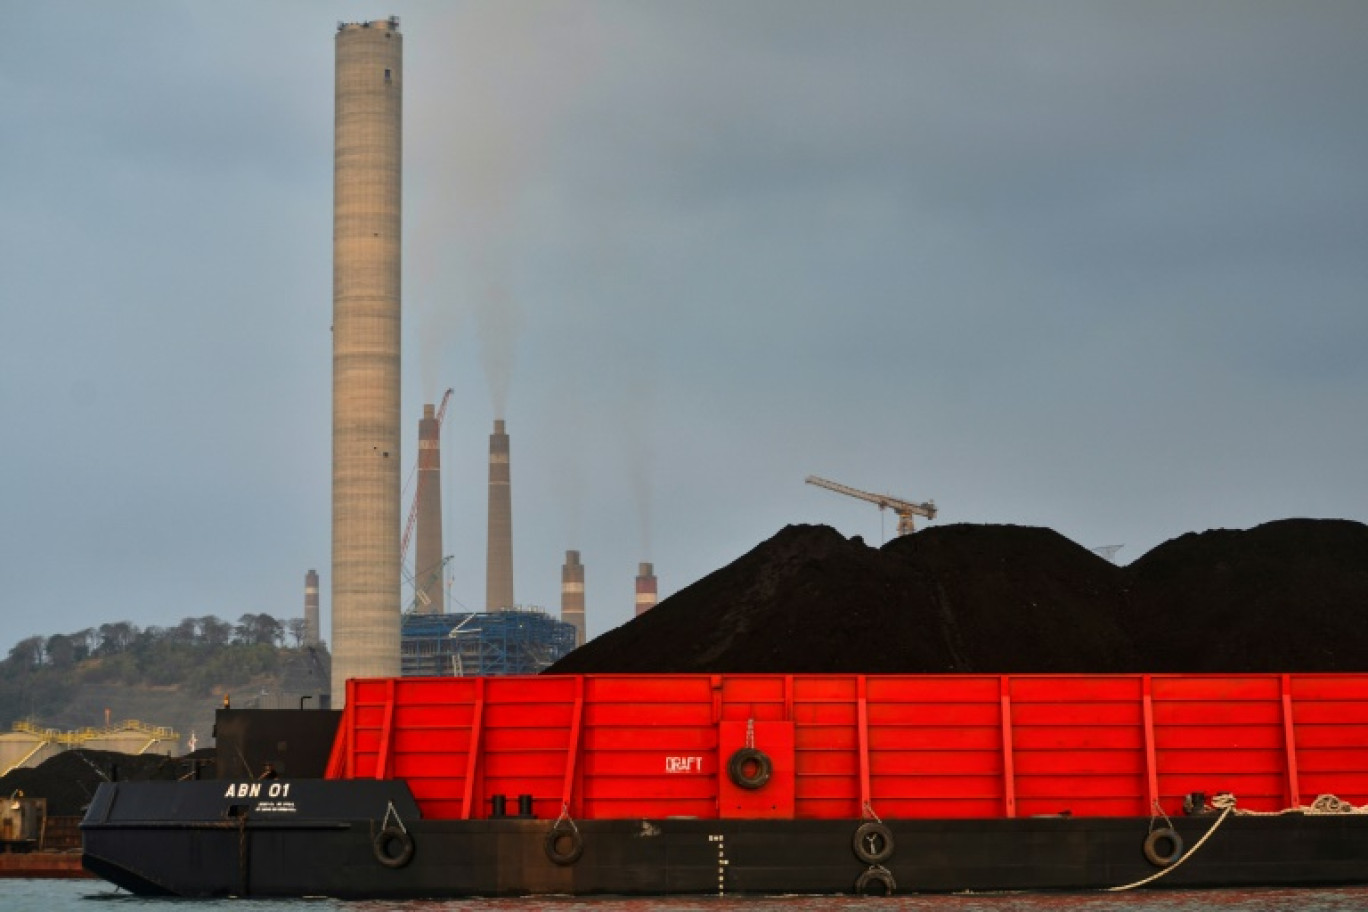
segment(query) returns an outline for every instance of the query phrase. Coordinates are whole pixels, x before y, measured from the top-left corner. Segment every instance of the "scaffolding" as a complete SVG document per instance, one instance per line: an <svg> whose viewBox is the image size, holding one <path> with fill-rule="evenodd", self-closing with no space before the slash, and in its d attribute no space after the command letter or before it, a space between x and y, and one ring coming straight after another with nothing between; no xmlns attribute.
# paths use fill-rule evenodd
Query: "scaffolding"
<svg viewBox="0 0 1368 912"><path fill-rule="evenodd" d="M575 648L575 629L572 624L554 619L539 608L518 608L489 612L465 612L436 615L410 614L404 617L401 634L401 672L403 676L481 676L535 674L541 672Z"/></svg>

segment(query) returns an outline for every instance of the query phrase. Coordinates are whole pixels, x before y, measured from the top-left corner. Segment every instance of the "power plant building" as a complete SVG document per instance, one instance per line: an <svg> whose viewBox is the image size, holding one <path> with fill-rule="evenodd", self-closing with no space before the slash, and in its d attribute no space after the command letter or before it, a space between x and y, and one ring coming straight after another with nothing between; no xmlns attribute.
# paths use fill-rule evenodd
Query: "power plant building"
<svg viewBox="0 0 1368 912"><path fill-rule="evenodd" d="M335 102L333 300L332 633L332 705L342 705L347 678L395 676L400 672L400 569L397 552L400 533L400 328L402 108L402 42L397 18L339 25L335 38Z"/></svg>
<svg viewBox="0 0 1368 912"><path fill-rule="evenodd" d="M402 672L404 676L452 676L537 674L574 649L576 632L572 625L555 619L537 608L490 612L467 612L438 615L413 613L404 618L402 642Z"/></svg>

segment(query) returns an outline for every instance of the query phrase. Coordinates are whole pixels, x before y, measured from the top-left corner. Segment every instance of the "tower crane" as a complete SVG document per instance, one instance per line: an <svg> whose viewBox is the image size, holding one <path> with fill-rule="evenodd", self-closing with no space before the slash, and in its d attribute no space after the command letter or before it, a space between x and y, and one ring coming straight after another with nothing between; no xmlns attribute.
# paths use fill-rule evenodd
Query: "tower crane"
<svg viewBox="0 0 1368 912"><path fill-rule="evenodd" d="M906 501L886 495L870 493L815 476L807 476L806 483L873 503L881 509L891 509L898 517L898 526L897 531L899 535L909 534L914 531L913 515L921 516L929 520L934 519L937 511L934 502L916 503Z"/></svg>
<svg viewBox="0 0 1368 912"><path fill-rule="evenodd" d="M401 540L400 566L403 566L418 514L422 482L422 472L417 472L417 479L413 501ZM445 392L435 417L439 434L449 401L453 393L453 388L448 388Z"/></svg>

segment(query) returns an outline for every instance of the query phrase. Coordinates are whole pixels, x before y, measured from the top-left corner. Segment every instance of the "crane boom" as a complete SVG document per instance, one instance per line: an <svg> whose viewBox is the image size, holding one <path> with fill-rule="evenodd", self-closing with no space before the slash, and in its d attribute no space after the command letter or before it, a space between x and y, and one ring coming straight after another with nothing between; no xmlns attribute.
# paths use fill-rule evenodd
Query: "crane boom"
<svg viewBox="0 0 1368 912"><path fill-rule="evenodd" d="M898 535L909 534L914 531L913 516L921 516L929 520L934 519L937 511L934 502L914 503L886 495L867 492L816 476L808 476L805 481L810 484L876 504L881 509L891 509L898 517Z"/></svg>

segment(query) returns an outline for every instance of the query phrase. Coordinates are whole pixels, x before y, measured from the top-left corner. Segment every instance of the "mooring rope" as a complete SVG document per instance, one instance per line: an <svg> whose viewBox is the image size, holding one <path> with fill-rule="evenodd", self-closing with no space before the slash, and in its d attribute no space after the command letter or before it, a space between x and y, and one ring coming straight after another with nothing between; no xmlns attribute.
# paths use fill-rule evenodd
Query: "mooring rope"
<svg viewBox="0 0 1368 912"><path fill-rule="evenodd" d="M1256 811L1236 807L1236 797L1228 792L1212 796L1211 807L1221 809L1221 814L1209 830L1185 853L1171 865L1152 875L1134 883L1108 888L1106 892L1118 892L1130 890L1158 880L1177 868L1195 854L1217 830L1229 815L1234 814L1241 816L1278 816L1290 814L1323 815L1356 814L1368 814L1368 804L1358 806L1333 794L1320 794L1310 806L1301 805L1277 811Z"/></svg>
<svg viewBox="0 0 1368 912"><path fill-rule="evenodd" d="M1212 806L1224 808L1219 817L1209 829L1193 846L1171 865L1146 878L1129 884L1107 888L1107 892L1118 892L1127 891L1154 882L1175 870L1195 854L1210 838L1230 815L1236 811L1236 798L1229 794L1221 794L1213 797Z"/></svg>

